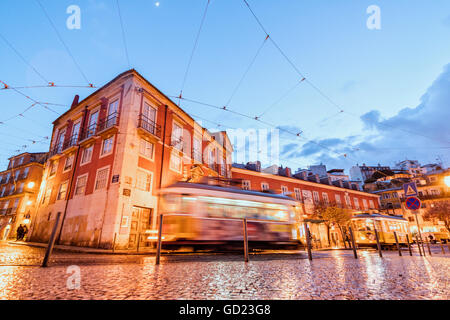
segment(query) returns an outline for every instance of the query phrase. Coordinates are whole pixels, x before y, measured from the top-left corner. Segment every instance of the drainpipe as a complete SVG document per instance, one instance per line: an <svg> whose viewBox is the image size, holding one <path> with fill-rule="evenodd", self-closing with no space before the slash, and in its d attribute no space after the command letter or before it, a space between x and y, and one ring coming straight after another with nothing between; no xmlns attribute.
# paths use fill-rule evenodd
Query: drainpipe
<svg viewBox="0 0 450 320"><path fill-rule="evenodd" d="M166 127L167 115L168 107L166 104L165 106L164 122L163 133L163 141L162 145L161 162L161 167L159 180L159 184L158 189L161 189L162 183L163 172L164 164L165 143L166 139ZM157 203L157 208L158 216L160 213L160 197L158 194ZM157 218L157 222L158 224L158 220Z"/></svg>

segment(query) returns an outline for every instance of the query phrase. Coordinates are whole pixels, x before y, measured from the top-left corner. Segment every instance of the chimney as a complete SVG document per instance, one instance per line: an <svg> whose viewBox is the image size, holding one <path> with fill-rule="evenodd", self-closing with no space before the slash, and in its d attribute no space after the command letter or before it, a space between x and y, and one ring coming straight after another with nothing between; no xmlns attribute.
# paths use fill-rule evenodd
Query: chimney
<svg viewBox="0 0 450 320"><path fill-rule="evenodd" d="M79 102L79 95L75 95L71 106L71 109L77 106Z"/></svg>

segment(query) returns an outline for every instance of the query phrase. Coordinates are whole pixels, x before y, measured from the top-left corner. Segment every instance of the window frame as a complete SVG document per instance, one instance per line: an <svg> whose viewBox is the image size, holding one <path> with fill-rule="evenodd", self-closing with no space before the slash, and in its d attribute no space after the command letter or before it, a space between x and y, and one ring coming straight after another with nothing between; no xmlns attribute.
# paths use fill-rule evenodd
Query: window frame
<svg viewBox="0 0 450 320"><path fill-rule="evenodd" d="M94 182L94 192L96 191L100 191L107 188L108 186L110 171L110 165L106 166L105 166L96 170L96 174ZM100 188L97 188L98 179L99 175L99 172L104 170L108 170L107 171L105 179L105 183L104 187Z"/></svg>
<svg viewBox="0 0 450 320"><path fill-rule="evenodd" d="M93 144L88 147L83 148L83 150L80 161L80 166L86 165L87 164L91 162L92 160L94 145L95 144ZM89 160L85 162L83 162L85 152L89 149L91 149Z"/></svg>
<svg viewBox="0 0 450 320"><path fill-rule="evenodd" d="M115 136L116 135L112 135L112 136L103 139L101 145L100 155L99 158L102 158L108 156L112 154L114 150ZM104 153L105 142L110 139L112 139L111 146L111 150L106 153Z"/></svg>
<svg viewBox="0 0 450 320"><path fill-rule="evenodd" d="M76 181L75 187L74 190L74 197L77 196L84 196L86 193L86 189L88 181L89 174L87 173L77 176ZM84 187L84 189L83 193L78 193L79 181L81 178L85 178L86 180Z"/></svg>

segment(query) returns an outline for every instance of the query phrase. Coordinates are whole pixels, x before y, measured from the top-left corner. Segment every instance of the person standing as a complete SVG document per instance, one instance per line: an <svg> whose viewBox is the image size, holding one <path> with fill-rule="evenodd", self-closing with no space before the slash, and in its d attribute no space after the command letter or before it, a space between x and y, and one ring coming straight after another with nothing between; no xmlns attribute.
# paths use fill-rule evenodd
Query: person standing
<svg viewBox="0 0 450 320"><path fill-rule="evenodd" d="M23 236L24 229L21 223L17 229L16 234L16 241L23 239L23 238L24 234Z"/></svg>

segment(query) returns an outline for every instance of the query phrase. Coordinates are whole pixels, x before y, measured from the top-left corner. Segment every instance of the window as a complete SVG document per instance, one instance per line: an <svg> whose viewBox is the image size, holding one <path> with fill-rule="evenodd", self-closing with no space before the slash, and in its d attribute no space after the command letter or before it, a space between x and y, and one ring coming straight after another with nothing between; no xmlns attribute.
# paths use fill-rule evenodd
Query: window
<svg viewBox="0 0 450 320"><path fill-rule="evenodd" d="M326 205L330 204L329 203L329 201L328 194L326 192L323 192L322 195L323 200Z"/></svg>
<svg viewBox="0 0 450 320"><path fill-rule="evenodd" d="M77 179L75 191L75 195L77 195L84 194L85 192L87 181L87 174L85 175L79 176Z"/></svg>
<svg viewBox="0 0 450 320"><path fill-rule="evenodd" d="M202 144L202 140L199 138L194 137L193 142L193 157L195 161L202 162L202 152L201 148Z"/></svg>
<svg viewBox="0 0 450 320"><path fill-rule="evenodd" d="M301 192L299 188L294 188L295 199L299 201L301 201L302 197L301 196Z"/></svg>
<svg viewBox="0 0 450 320"><path fill-rule="evenodd" d="M20 170L17 170L15 173L15 178L14 178L16 182L18 179L20 174Z"/></svg>
<svg viewBox="0 0 450 320"><path fill-rule="evenodd" d="M64 200L66 196L68 184L68 181L66 181L62 183L61 182L57 196L57 200Z"/></svg>
<svg viewBox="0 0 450 320"><path fill-rule="evenodd" d="M143 109L142 114L143 112L144 120L146 121L150 121L151 124L155 124L156 122L156 109L148 104L149 103L144 103Z"/></svg>
<svg viewBox="0 0 450 320"><path fill-rule="evenodd" d="M16 198L13 204L12 211L14 213L16 212L19 204L19 200L21 199L17 198Z"/></svg>
<svg viewBox="0 0 450 320"><path fill-rule="evenodd" d="M66 158L63 172L65 172L71 169L73 164L74 159L74 155L72 155Z"/></svg>
<svg viewBox="0 0 450 320"><path fill-rule="evenodd" d="M150 192L151 190L152 176L151 174L147 172L142 170L138 170L137 173L136 184L136 188L140 190Z"/></svg>
<svg viewBox="0 0 450 320"><path fill-rule="evenodd" d="M90 162L92 157L93 149L93 145L91 145L91 146L84 149L83 152L81 160L81 164L85 164Z"/></svg>
<svg viewBox="0 0 450 320"><path fill-rule="evenodd" d="M319 198L319 192L315 191L313 191L313 198L315 203L319 203L320 199Z"/></svg>
<svg viewBox="0 0 450 320"><path fill-rule="evenodd" d="M286 194L288 191L288 187L284 186L281 186L281 188L282 194Z"/></svg>
<svg viewBox="0 0 450 320"><path fill-rule="evenodd" d="M48 202L50 198L52 189L51 186L49 189L48 187L44 195L42 200L42 204L43 204L47 201Z"/></svg>
<svg viewBox="0 0 450 320"><path fill-rule="evenodd" d="M107 184L109 172L109 167L105 168L103 168L98 170L95 184L95 190L97 190L105 188Z"/></svg>
<svg viewBox="0 0 450 320"><path fill-rule="evenodd" d="M19 160L18 166L19 164L20 166L23 162L24 158L22 156Z"/></svg>
<svg viewBox="0 0 450 320"><path fill-rule="evenodd" d="M335 200L338 207L341 207L341 199L340 195L336 194L335 196Z"/></svg>
<svg viewBox="0 0 450 320"><path fill-rule="evenodd" d="M28 177L29 169L31 168L27 167L24 169L23 176L24 179Z"/></svg>
<svg viewBox="0 0 450 320"><path fill-rule="evenodd" d="M9 195L12 195L14 193L15 189L15 185L13 185L15 184L11 185Z"/></svg>
<svg viewBox="0 0 450 320"><path fill-rule="evenodd" d="M373 209L375 208L373 200L369 200L369 206L372 210Z"/></svg>
<svg viewBox="0 0 450 320"><path fill-rule="evenodd" d="M6 176L5 184L6 183L9 181L10 176L10 172L8 172Z"/></svg>
<svg viewBox="0 0 450 320"><path fill-rule="evenodd" d="M22 184L21 182L17 191L19 193L21 193L23 191L24 183L23 181Z"/></svg>
<svg viewBox="0 0 450 320"><path fill-rule="evenodd" d="M118 110L119 101L118 99L110 103L108 110L108 116L114 115L116 114Z"/></svg>
<svg viewBox="0 0 450 320"><path fill-rule="evenodd" d="M359 207L359 202L357 198L354 198L354 201L355 209L359 210L360 206Z"/></svg>
<svg viewBox="0 0 450 320"><path fill-rule="evenodd" d="M71 143L72 145L77 143L78 141L79 134L81 123L81 121L77 121L79 122L74 123L72 129L72 139Z"/></svg>
<svg viewBox="0 0 450 320"><path fill-rule="evenodd" d="M0 197L3 197L5 193L6 187L7 186L3 186L2 191Z"/></svg>
<svg viewBox="0 0 450 320"><path fill-rule="evenodd" d="M111 153L113 149L114 136L112 136L108 138L103 140L102 144L102 148L101 155L106 155Z"/></svg>
<svg viewBox="0 0 450 320"><path fill-rule="evenodd" d="M141 138L140 141L140 146L139 150L140 154L148 158L153 159L153 156L154 144L146 140Z"/></svg>
<svg viewBox="0 0 450 320"><path fill-rule="evenodd" d="M170 169L179 173L181 173L182 166L181 157L176 153L172 153L170 159Z"/></svg>
<svg viewBox="0 0 450 320"><path fill-rule="evenodd" d="M181 126L174 122L173 123L172 136L171 138L172 146L177 149L181 151L182 151L183 144L182 140L183 130Z"/></svg>
<svg viewBox="0 0 450 320"><path fill-rule="evenodd" d="M353 207L351 206L351 202L350 197L346 194L345 196L344 194L345 202L348 208L349 208Z"/></svg>
<svg viewBox="0 0 450 320"><path fill-rule="evenodd" d="M266 191L269 190L269 184L264 182L262 183L261 184L261 189L262 191Z"/></svg>
<svg viewBox="0 0 450 320"><path fill-rule="evenodd" d="M364 210L368 210L368 204L366 199L361 200L363 201L363 204Z"/></svg>
<svg viewBox="0 0 450 320"><path fill-rule="evenodd" d="M50 167L49 176L53 176L56 172L57 171L57 167L58 161L57 160L50 162Z"/></svg>
<svg viewBox="0 0 450 320"><path fill-rule="evenodd" d="M251 190L251 182L248 180L243 180L242 183L242 188L245 190Z"/></svg>
<svg viewBox="0 0 450 320"><path fill-rule="evenodd" d="M3 209L6 210L9 206L10 200L8 200L4 202L3 205Z"/></svg>

